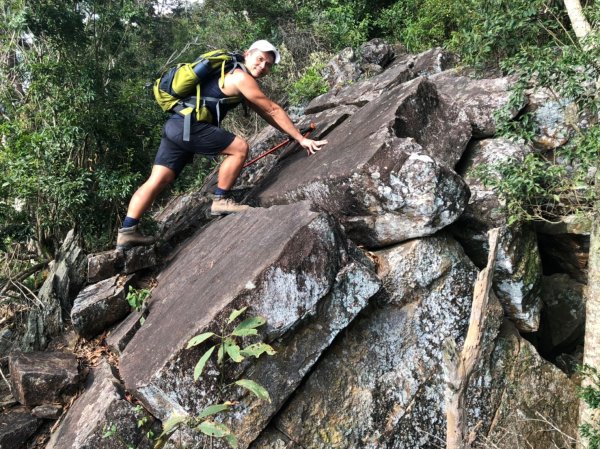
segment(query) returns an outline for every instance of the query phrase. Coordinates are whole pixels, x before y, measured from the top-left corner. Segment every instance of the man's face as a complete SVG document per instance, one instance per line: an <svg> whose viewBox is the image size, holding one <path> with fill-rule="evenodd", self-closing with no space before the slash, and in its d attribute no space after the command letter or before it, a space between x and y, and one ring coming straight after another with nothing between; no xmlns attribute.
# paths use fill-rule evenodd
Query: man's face
<svg viewBox="0 0 600 449"><path fill-rule="evenodd" d="M269 73L274 63L274 55L270 52L264 52L255 49L250 51L246 53L245 58L245 65L250 73L254 78L261 78Z"/></svg>

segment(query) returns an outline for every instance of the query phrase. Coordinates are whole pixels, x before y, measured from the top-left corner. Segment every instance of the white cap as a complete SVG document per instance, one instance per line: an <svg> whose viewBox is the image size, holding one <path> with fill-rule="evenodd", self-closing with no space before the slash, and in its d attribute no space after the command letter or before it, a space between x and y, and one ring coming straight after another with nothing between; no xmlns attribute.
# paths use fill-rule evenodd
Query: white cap
<svg viewBox="0 0 600 449"><path fill-rule="evenodd" d="M280 54L276 47L266 40L258 40L253 43L248 49L248 51L255 49L264 52L273 52L275 58L274 63L277 64L280 62Z"/></svg>

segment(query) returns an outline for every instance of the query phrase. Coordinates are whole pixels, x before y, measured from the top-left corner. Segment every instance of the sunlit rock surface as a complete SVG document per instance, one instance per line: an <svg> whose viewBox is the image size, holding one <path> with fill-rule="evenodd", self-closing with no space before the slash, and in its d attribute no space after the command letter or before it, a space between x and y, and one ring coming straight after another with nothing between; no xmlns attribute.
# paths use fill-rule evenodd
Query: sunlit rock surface
<svg viewBox="0 0 600 449"><path fill-rule="evenodd" d="M350 238L359 243L374 248L400 242L412 238L432 234L456 220L464 210L469 194L465 183L446 163L454 165L462 153L470 136L469 124L461 118L460 112L449 107L440 100L434 85L421 78L391 90L358 111L328 135L329 145L316 155L308 158L300 154L290 156L265 181L254 193L261 205L286 204L308 199L314 207L332 214L341 222Z"/></svg>
<svg viewBox="0 0 600 449"><path fill-rule="evenodd" d="M120 372L127 388L134 393L155 416L164 419L175 414L197 414L217 399L220 376L215 364L210 361L201 382L194 383L192 370L209 344L189 350L185 349L188 341L195 335L208 331L221 332L222 323L234 309L248 307L247 316L261 315L268 321L260 336L279 350L276 355L226 369L227 384L242 376L263 384L269 392L273 402L266 404L238 389L228 388L226 399L240 401L235 413L231 418L242 446L249 444L297 386L335 336L367 305L368 299L379 290L380 280L363 263L350 257L346 241L333 221L324 214L310 211L307 204L296 205L254 209L218 220L188 241L171 264L158 277L158 287L154 289L149 314L144 324L124 350L121 359ZM233 249L247 246L248 251L238 252Z"/></svg>

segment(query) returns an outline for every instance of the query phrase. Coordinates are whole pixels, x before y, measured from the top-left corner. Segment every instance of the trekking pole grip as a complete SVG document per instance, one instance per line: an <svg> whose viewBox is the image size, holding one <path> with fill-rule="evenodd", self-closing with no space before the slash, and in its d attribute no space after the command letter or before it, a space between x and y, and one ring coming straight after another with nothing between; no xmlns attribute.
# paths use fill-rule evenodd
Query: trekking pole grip
<svg viewBox="0 0 600 449"><path fill-rule="evenodd" d="M308 126L300 130L300 133L304 135L305 138L308 134L310 134L315 128L316 130L316 124L313 122L311 122Z"/></svg>

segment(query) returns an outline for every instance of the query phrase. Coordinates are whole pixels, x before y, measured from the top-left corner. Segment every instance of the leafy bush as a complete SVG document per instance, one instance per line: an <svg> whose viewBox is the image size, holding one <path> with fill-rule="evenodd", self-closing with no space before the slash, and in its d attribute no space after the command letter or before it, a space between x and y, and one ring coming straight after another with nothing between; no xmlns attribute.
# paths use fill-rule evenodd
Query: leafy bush
<svg viewBox="0 0 600 449"><path fill-rule="evenodd" d="M564 34L565 25L567 21L562 3L539 0L467 0L462 3L462 13L457 18L456 30L448 44L449 48L461 55L463 62L468 65L481 66L496 65L505 58L517 54L524 46L541 48L553 41L553 35L560 36Z"/></svg>
<svg viewBox="0 0 600 449"><path fill-rule="evenodd" d="M432 47L443 45L450 39L452 32L456 31L458 21L464 12L462 8L462 4L454 0L414 0L407 2L397 2L382 11L375 23L381 30L384 37L392 41L402 42L410 52L423 51Z"/></svg>
<svg viewBox="0 0 600 449"><path fill-rule="evenodd" d="M305 68L301 77L291 85L289 92L289 99L292 104L297 105L308 102L317 96L328 92L329 86L321 73L326 66L326 63L322 60L316 60L309 66ZM320 57L321 55L314 54L314 56Z"/></svg>
<svg viewBox="0 0 600 449"><path fill-rule="evenodd" d="M591 210L596 199L593 175L597 163L600 144L600 126L598 124L587 132L579 135L567 145L555 151L553 159L548 159L539 153L530 153L522 161L514 160L481 167L476 173L484 184L493 188L506 203L510 224L517 221L540 220L553 220L565 215Z"/></svg>
<svg viewBox="0 0 600 449"><path fill-rule="evenodd" d="M340 49L346 47L356 47L368 39L368 31L371 19L369 13L361 17L351 5L339 3L332 1L332 6L326 9L319 15L314 23L315 33L330 42L335 44L334 49Z"/></svg>
<svg viewBox="0 0 600 449"><path fill-rule="evenodd" d="M91 249L101 247L110 242L126 201L142 178L141 172L148 170L159 136L156 126L161 118L144 86L149 74L155 70L148 61L153 51L150 35L148 2L129 1L101 4L83 2L77 10L59 1L27 2L12 0L0 12L5 24L5 32L0 34L0 55L11 63L0 68L0 99L3 109L0 125L2 133L0 169L5 174L0 189L3 219L0 236L21 239L34 238L42 252L52 255L68 229L78 225Z"/></svg>

